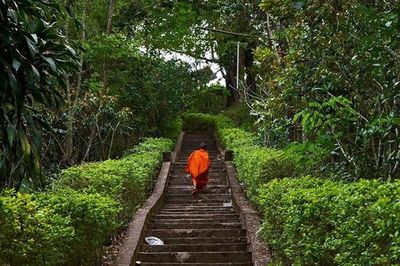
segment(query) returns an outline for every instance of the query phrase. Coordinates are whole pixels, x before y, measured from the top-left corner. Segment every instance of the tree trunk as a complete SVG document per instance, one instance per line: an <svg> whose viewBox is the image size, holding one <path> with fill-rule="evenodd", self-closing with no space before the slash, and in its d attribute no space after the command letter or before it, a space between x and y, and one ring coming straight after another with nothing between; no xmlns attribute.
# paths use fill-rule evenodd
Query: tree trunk
<svg viewBox="0 0 400 266"><path fill-rule="evenodd" d="M107 22L106 33L107 35L111 33L112 29L112 19L115 7L116 1L118 0L110 0L109 7L108 18Z"/></svg>
<svg viewBox="0 0 400 266"><path fill-rule="evenodd" d="M72 116L73 116L71 109L72 109L72 90L70 82L70 77L67 73L65 77L66 81L66 104L68 109L68 115L66 123L66 132L63 150L64 150L63 157L63 161L66 161L68 165L69 164L71 163L71 159L73 148L73 120ZM69 16L67 16L65 26L65 34L68 39L68 33Z"/></svg>
<svg viewBox="0 0 400 266"><path fill-rule="evenodd" d="M245 49L244 54L244 63L246 75L246 86L249 91L250 95L254 95L257 94L256 87L256 75L253 68L254 64L253 45L250 45Z"/></svg>
<svg viewBox="0 0 400 266"><path fill-rule="evenodd" d="M226 106L227 107L233 106L234 105L239 102L240 96L238 91L236 88L236 65L234 64L229 65L231 66L225 67L226 71L226 75L224 76L226 85L226 88L230 93L227 99Z"/></svg>

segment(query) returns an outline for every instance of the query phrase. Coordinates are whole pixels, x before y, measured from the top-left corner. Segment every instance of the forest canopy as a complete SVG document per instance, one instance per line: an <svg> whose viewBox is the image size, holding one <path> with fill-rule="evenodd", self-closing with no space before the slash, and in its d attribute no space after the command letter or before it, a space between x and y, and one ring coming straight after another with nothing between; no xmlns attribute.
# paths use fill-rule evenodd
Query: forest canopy
<svg viewBox="0 0 400 266"><path fill-rule="evenodd" d="M174 136L179 130L179 114L189 111L217 113L227 108L258 134L266 146L293 149L306 154L318 150L327 163L322 171L329 172L342 179L351 179L380 177L385 179L397 177L400 171L399 124L399 33L400 22L398 1L273 1L189 1L107 0L55 2L46 0L34 1L15 0L1 3L2 46L1 99L1 153L0 157L1 187L20 187L24 182L39 187L46 186L60 169L84 161L94 161L121 156L122 151L145 136ZM219 82L209 83L214 77L220 77Z"/></svg>

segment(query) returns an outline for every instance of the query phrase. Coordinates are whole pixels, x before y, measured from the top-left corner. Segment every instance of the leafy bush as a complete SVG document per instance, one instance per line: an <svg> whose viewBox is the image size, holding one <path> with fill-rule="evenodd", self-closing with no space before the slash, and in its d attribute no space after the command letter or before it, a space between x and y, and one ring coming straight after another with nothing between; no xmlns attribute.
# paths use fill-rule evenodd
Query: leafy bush
<svg viewBox="0 0 400 266"><path fill-rule="evenodd" d="M96 264L102 252L102 246L112 235L121 224L118 218L118 214L121 210L120 203L114 200L109 197L97 194L87 194L74 191L70 190L59 190L54 192L39 194L37 195L39 204L43 209L50 209L56 214L71 220L71 224L74 228L75 236L74 242L67 246L63 253L68 254L66 264L73 265L92 264Z"/></svg>
<svg viewBox="0 0 400 266"><path fill-rule="evenodd" d="M278 259L288 264L305 265L392 265L398 264L400 257L400 245L399 236L400 221L398 217L400 210L400 205L396 197L400 190L400 182L390 183L382 183L378 181L363 181L349 184L340 182L328 181L311 177L305 177L297 179L274 180L262 188L259 199L259 204L263 206L264 220L261 233L272 248Z"/></svg>
<svg viewBox="0 0 400 266"><path fill-rule="evenodd" d="M87 193L99 193L110 197L120 202L123 208L120 214L120 218L124 221L128 221L134 209L138 208L144 201L152 185L153 178L156 174L161 161L163 151L171 150L172 141L165 139L161 139L149 138L129 151L130 154L119 160L109 160L102 162L84 164L80 166L72 167L62 171L60 178L55 184L55 189L60 189L69 188Z"/></svg>
<svg viewBox="0 0 400 266"><path fill-rule="evenodd" d="M215 130L221 129L224 128L231 128L235 127L234 122L229 118L223 115L216 115L213 117L215 124Z"/></svg>
<svg viewBox="0 0 400 266"><path fill-rule="evenodd" d="M76 240L75 231L70 218L60 215L50 208L42 208L38 207L38 202L34 200L32 195L18 193L16 194L12 191L5 191L0 196L0 265L57 265L65 263L68 258L68 249Z"/></svg>
<svg viewBox="0 0 400 266"><path fill-rule="evenodd" d="M260 184L264 184L276 178L290 177L295 176L299 168L293 159L291 154L287 154L280 150L270 149L257 145L259 142L258 138L253 134L238 128L222 128L217 129L219 137L223 145L227 148L233 150L235 154L234 161L238 174L239 180L245 185L247 194L254 203L257 203L257 198L259 194Z"/></svg>
<svg viewBox="0 0 400 266"><path fill-rule="evenodd" d="M172 146L172 144L171 140L162 138L146 138L144 141L134 147L133 149L129 150L131 154L132 153L138 154L139 153L155 153L159 154L158 158L161 158L161 152L167 151L171 150Z"/></svg>
<svg viewBox="0 0 400 266"><path fill-rule="evenodd" d="M185 131L204 131L211 132L215 130L215 121L213 116L208 114L198 113L187 113L183 115L182 116L182 130Z"/></svg>
<svg viewBox="0 0 400 266"><path fill-rule="evenodd" d="M317 143L308 141L303 143L293 142L291 143L284 148L284 152L295 160L295 163L302 166L302 173L307 174L311 173L315 175L317 173L321 172L321 170L325 170L326 166L325 165L330 155L330 150Z"/></svg>
<svg viewBox="0 0 400 266"><path fill-rule="evenodd" d="M202 112L206 113L215 114L220 113L225 107L225 101L226 97L229 93L225 86L215 84L208 86L203 86L196 89L196 94L192 95L190 103L191 110L194 110L198 112ZM207 77L213 74L210 70Z"/></svg>
<svg viewBox="0 0 400 266"><path fill-rule="evenodd" d="M230 107L226 110L223 113L224 116L232 120L235 126L251 131L255 129L254 125L256 121L250 114L251 111L247 105L243 103L239 104L237 104Z"/></svg>
<svg viewBox="0 0 400 266"><path fill-rule="evenodd" d="M220 126L216 123L221 142L235 153L234 161L240 181L245 184L247 195L263 213L264 218L261 233L270 246L278 262L289 265L397 265L400 260L400 204L397 197L400 191L400 182L386 183L365 180L355 183L348 183L309 177L295 178L302 174L314 171L329 154L328 150L322 148L312 143L294 143L286 147L285 151L261 147L255 135L238 128Z"/></svg>
<svg viewBox="0 0 400 266"><path fill-rule="evenodd" d="M96 265L101 254L103 245L132 214L135 209L144 201L151 188L153 178L157 171L162 159L162 151L171 150L172 141L164 139L148 139L134 148L123 159L86 164L70 168L63 171L60 178L54 184L54 188L47 192L31 194L24 194L12 192L3 192L0 196L0 264L21 265Z"/></svg>
<svg viewBox="0 0 400 266"><path fill-rule="evenodd" d="M237 149L247 146L252 146L256 147L257 142L258 142L257 138L254 134L250 133L238 128L218 128L218 134L221 141L223 145L227 148L232 150L236 152Z"/></svg>
<svg viewBox="0 0 400 266"><path fill-rule="evenodd" d="M244 147L236 149L234 159L234 163L238 173L239 180L245 184L246 192L250 199L255 203L257 203L257 199L259 195L260 185L265 184L276 178L280 179L287 177L292 177L296 175L296 166L293 160L289 157L285 155L282 151L253 146Z"/></svg>
<svg viewBox="0 0 400 266"><path fill-rule="evenodd" d="M181 132L182 128L182 120L180 117L169 123L167 124L165 129L162 133L162 136L166 138L170 139L174 141L176 140Z"/></svg>

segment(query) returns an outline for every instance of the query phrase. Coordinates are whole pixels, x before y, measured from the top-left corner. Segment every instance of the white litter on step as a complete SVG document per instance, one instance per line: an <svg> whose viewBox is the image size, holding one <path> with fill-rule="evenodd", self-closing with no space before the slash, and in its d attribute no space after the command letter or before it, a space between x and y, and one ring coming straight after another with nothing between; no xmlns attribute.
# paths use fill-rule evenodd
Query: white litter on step
<svg viewBox="0 0 400 266"><path fill-rule="evenodd" d="M164 245L164 242L160 239L156 237L150 236L152 237L146 237L145 239L148 244L152 246L160 245Z"/></svg>
<svg viewBox="0 0 400 266"><path fill-rule="evenodd" d="M223 207L232 207L233 206L232 201L227 202L223 203Z"/></svg>

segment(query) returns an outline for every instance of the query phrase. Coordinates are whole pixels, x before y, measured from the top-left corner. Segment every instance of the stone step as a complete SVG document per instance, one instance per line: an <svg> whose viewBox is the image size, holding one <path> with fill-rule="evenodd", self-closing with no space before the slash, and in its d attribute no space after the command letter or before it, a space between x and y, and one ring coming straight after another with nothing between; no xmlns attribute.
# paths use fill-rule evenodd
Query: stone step
<svg viewBox="0 0 400 266"><path fill-rule="evenodd" d="M218 203L208 203L206 204L190 204L192 205L184 204L165 204L162 209L164 210L167 209L175 209L194 210L202 209L207 210L214 210L222 208L227 208L232 207L232 204L229 203L223 204L222 205Z"/></svg>
<svg viewBox="0 0 400 266"><path fill-rule="evenodd" d="M174 172L169 176L169 180L174 180L187 181L192 182L192 178L188 176L187 178L186 175L186 174L182 172L183 173L178 173ZM210 173L213 174L208 176L208 180L210 181L214 180L215 181L221 181L226 180L226 176L224 172L222 172L218 174L214 173Z"/></svg>
<svg viewBox="0 0 400 266"><path fill-rule="evenodd" d="M163 263L155 262L157 263L147 262L141 262L140 265L149 266L156 266L160 265L161 266L165 265L172 266L253 266L253 263L174 263L166 262L168 263Z"/></svg>
<svg viewBox="0 0 400 266"><path fill-rule="evenodd" d="M225 185L220 186L208 184L206 189L205 189L200 193L205 194L211 194L226 193L230 193L230 189ZM167 188L166 193L166 195L171 194L175 194L179 193L190 194L193 189L193 186L189 185L190 186L175 187L171 187Z"/></svg>
<svg viewBox="0 0 400 266"><path fill-rule="evenodd" d="M192 181L190 180L178 180L174 179L176 180L170 180L168 183L168 185L188 185L192 184ZM207 186L216 185L227 185L227 181L225 180L216 180L210 179L207 185Z"/></svg>
<svg viewBox="0 0 400 266"><path fill-rule="evenodd" d="M174 172L179 171L185 171L185 169L186 165L182 164L180 165L174 165L172 169ZM225 169L223 165L219 164L215 165L211 165L209 171L214 170L221 170Z"/></svg>
<svg viewBox="0 0 400 266"><path fill-rule="evenodd" d="M186 160L187 163L188 158L193 152L195 149L192 150L189 150L181 152L179 155L180 156L175 159L179 160ZM221 158L221 154L218 152L212 152L208 151L210 161L217 161L217 158Z"/></svg>
<svg viewBox="0 0 400 266"><path fill-rule="evenodd" d="M216 199L212 198L214 199L197 199L187 200L177 199L165 200L165 202L163 203L170 204L183 204L181 205L188 204L194 204L192 205L199 203L197 204L205 205L208 203L219 203L220 205L221 206L228 205L230 201L227 199Z"/></svg>
<svg viewBox="0 0 400 266"><path fill-rule="evenodd" d="M150 221L152 223L171 223L171 224L175 223L194 224L198 224L217 223L224 223L234 221L238 221L238 218L236 217L232 219L233 218L192 218L188 217L186 218L181 218L179 219L175 218L163 219L159 219L155 218Z"/></svg>
<svg viewBox="0 0 400 266"><path fill-rule="evenodd" d="M141 261L152 262L156 262L191 263L222 263L228 261L241 262L245 262L247 263L252 261L252 257L250 252L244 251L239 252L160 252L156 253L152 252L138 252L138 260Z"/></svg>
<svg viewBox="0 0 400 266"><path fill-rule="evenodd" d="M223 213L198 213L200 214L188 213L184 212L178 213L167 213L169 212L161 213L157 214L153 216L153 219L173 219L177 218L182 219L233 219L239 219L239 217L237 213L232 211L233 212Z"/></svg>
<svg viewBox="0 0 400 266"><path fill-rule="evenodd" d="M173 182L179 181L183 183L182 185L188 185L192 183L192 179L190 178L191 177L187 178L183 176L179 176L181 177L171 177L170 176L169 181L175 181ZM228 180L224 177L219 176L217 177L210 177L209 175L208 180L208 184L210 184L210 182L214 182L214 183L223 181L227 181ZM224 173L219 173L220 175L224 175ZM182 174L184 173L179 173ZM218 185L217 183L216 185Z"/></svg>
<svg viewBox="0 0 400 266"><path fill-rule="evenodd" d="M197 199L209 199L210 197L210 195L198 194L194 195L190 195L178 193L176 194L170 194L165 196L166 201L167 200L170 199L175 199L190 200L194 198ZM227 194L227 193L225 194L212 194L213 198L219 198L228 199L228 201L231 197L231 194Z"/></svg>
<svg viewBox="0 0 400 266"><path fill-rule="evenodd" d="M216 222L210 223L185 223L181 222L175 223L165 223L161 221L162 222L155 222L149 226L153 229L227 229L242 228L242 227L241 223L235 222L224 222L220 223Z"/></svg>
<svg viewBox="0 0 400 266"><path fill-rule="evenodd" d="M170 244L154 246L146 245L143 246L142 252L204 252L237 251L248 251L248 243L219 243L217 244Z"/></svg>
<svg viewBox="0 0 400 266"><path fill-rule="evenodd" d="M226 172L227 171L223 168L212 168L209 170L209 174L225 174ZM175 169L171 170L171 172L172 174L183 175L183 176L187 174L185 170L183 168L181 169Z"/></svg>
<svg viewBox="0 0 400 266"><path fill-rule="evenodd" d="M232 208L222 208L224 209L210 210L204 210L200 209L194 210L196 209L191 210L177 209L164 209L160 210L159 214L180 214L185 213L195 215L211 214L209 215L228 214L235 213L235 210Z"/></svg>
<svg viewBox="0 0 400 266"><path fill-rule="evenodd" d="M189 237L244 237L246 234L245 229L151 229L147 235L154 236L163 239L163 238L182 237L180 238Z"/></svg>
<svg viewBox="0 0 400 266"><path fill-rule="evenodd" d="M175 162L172 164L174 168L175 167L186 167L187 163L187 161L183 162ZM220 162L216 161L212 161L211 163L211 167L221 167L224 165Z"/></svg>
<svg viewBox="0 0 400 266"><path fill-rule="evenodd" d="M224 244L229 243L231 244L236 243L240 243L247 244L247 239L244 237L188 237L184 238L164 238L162 239L165 245L166 244L184 244L188 245L193 244Z"/></svg>
<svg viewBox="0 0 400 266"><path fill-rule="evenodd" d="M208 179L219 178L226 178L226 173L224 172L220 172L222 173L209 173L208 177L210 178ZM169 176L169 178L186 178L187 180L191 180L190 176L189 178L187 178L185 177L187 173L178 173L180 174L174 173L170 173Z"/></svg>
<svg viewBox="0 0 400 266"><path fill-rule="evenodd" d="M174 164L175 163L182 164L185 166L187 165L187 159L189 158L183 158L175 160ZM210 163L213 164L220 164L224 165L223 164L222 160L220 160L217 158L210 158Z"/></svg>
<svg viewBox="0 0 400 266"><path fill-rule="evenodd" d="M165 204L161 210L170 210L174 209L179 210L190 211L195 210L200 211L204 211L211 210L209 211L216 210L225 210L233 207L232 203L230 202L225 202L221 204L215 203L200 204L202 203L191 204L189 205L184 203L178 204L180 203L169 203Z"/></svg>

